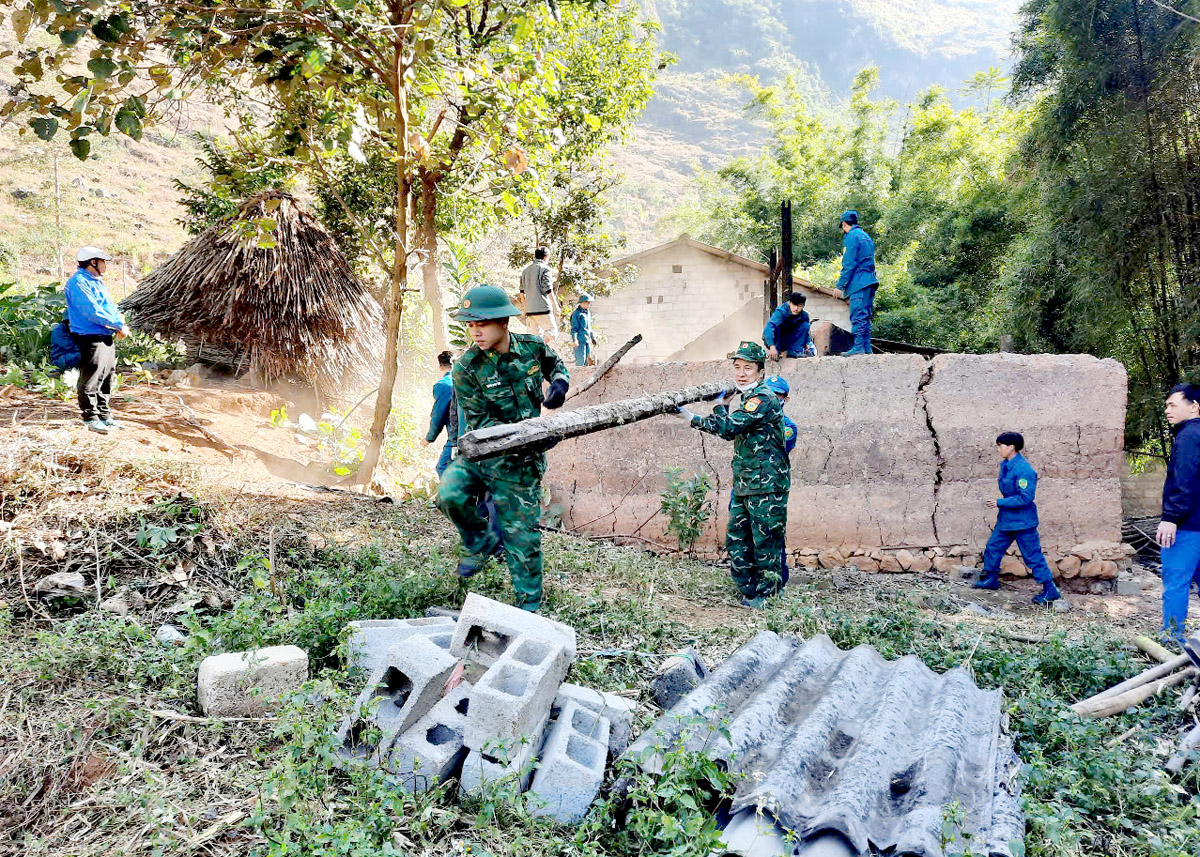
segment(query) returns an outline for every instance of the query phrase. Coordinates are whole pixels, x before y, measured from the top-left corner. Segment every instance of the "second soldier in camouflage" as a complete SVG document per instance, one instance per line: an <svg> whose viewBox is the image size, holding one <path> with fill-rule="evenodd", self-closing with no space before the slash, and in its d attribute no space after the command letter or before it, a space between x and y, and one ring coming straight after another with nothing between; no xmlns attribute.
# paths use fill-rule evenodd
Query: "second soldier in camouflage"
<svg viewBox="0 0 1200 857"><path fill-rule="evenodd" d="M780 558L784 543L790 482L790 465L785 445L785 424L781 403L763 380L766 352L760 344L746 341L729 356L734 362L735 381L741 396L740 406L731 413L725 400L715 407L711 416L703 417L681 407L679 415L693 427L734 442L733 485L726 545L730 556L732 577L741 594L743 605L757 608L781 589Z"/></svg>

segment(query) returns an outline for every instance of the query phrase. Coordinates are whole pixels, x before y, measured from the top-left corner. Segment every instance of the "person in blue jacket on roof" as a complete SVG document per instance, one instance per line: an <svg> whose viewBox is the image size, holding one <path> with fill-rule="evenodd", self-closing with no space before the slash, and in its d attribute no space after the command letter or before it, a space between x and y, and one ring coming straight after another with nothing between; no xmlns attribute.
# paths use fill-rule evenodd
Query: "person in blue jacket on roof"
<svg viewBox="0 0 1200 857"><path fill-rule="evenodd" d="M97 247L87 245L77 252L78 269L64 285L71 336L80 354L78 400L83 421L89 430L105 434L118 427L110 412L111 387L117 364L115 340L127 337L131 332L118 309L111 299L102 279L107 263L113 258Z"/></svg>
<svg viewBox="0 0 1200 857"><path fill-rule="evenodd" d="M998 483L1001 495L999 499L987 501L987 505L998 510L996 524L984 550L982 577L973 586L978 589L999 589L1000 563L1009 547L1015 540L1025 562L1036 581L1042 584L1042 591L1032 599L1034 604L1046 604L1058 600L1061 596L1054 583L1052 573L1042 551L1037 530L1039 522L1035 500L1037 473L1021 453L1024 446L1023 436L1015 432L1004 432L996 438L997 451L1002 459Z"/></svg>
<svg viewBox="0 0 1200 857"><path fill-rule="evenodd" d="M793 291L782 304L773 311L763 331L763 341L770 359L777 360L782 356L794 358L815 356L815 348L810 335L810 317L804 309L806 298L801 292Z"/></svg>
<svg viewBox="0 0 1200 857"><path fill-rule="evenodd" d="M790 393L790 386L786 380L778 375L772 375L764 381L780 401L781 405L785 406ZM783 412L785 451L789 456L795 447L797 440L797 425ZM791 576L787 561L786 542L781 552L781 585L785 585Z"/></svg>
<svg viewBox="0 0 1200 857"><path fill-rule="evenodd" d="M879 285L875 264L875 241L858 225L858 213L853 210L847 210L840 216L844 247L841 271L837 286L849 301L850 315L854 344L843 356L851 356L872 353L871 340L871 324L873 316L875 295Z"/></svg>

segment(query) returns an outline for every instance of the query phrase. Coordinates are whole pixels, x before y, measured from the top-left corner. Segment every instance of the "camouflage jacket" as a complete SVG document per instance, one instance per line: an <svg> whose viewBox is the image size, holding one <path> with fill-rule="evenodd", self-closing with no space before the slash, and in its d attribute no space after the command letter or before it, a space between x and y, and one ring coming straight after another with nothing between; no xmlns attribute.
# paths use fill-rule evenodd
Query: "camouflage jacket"
<svg viewBox="0 0 1200 857"><path fill-rule="evenodd" d="M717 405L709 417L694 416L692 422L693 427L734 442L733 475L733 494L739 496L789 491L790 487L790 464L785 447L785 426L781 402L765 384L761 383L742 395L740 407L731 413L725 405Z"/></svg>
<svg viewBox="0 0 1200 857"><path fill-rule="evenodd" d="M500 424L513 423L540 415L543 399L543 381L569 380L569 372L560 357L538 336L510 333L510 350L503 354L493 351L484 351L472 345L456 363L452 371L453 384L464 423L459 429L463 432ZM544 470L544 452L524 452L487 459L480 463L484 470L501 478L517 478L512 468L534 467L539 477Z"/></svg>

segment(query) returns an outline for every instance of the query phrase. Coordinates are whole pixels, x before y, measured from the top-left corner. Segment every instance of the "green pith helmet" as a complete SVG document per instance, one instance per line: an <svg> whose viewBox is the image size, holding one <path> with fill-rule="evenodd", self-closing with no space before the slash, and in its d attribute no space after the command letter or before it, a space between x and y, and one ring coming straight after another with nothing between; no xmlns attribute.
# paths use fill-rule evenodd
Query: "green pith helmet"
<svg viewBox="0 0 1200 857"><path fill-rule="evenodd" d="M729 359L742 359L758 363L760 367L764 366L766 361L767 355L765 350L762 345L752 341L742 341L739 345L737 350L727 355Z"/></svg>
<svg viewBox="0 0 1200 857"><path fill-rule="evenodd" d="M500 287L488 285L481 285L468 290L464 296L460 308L453 314L453 318L460 321L480 321L500 319L520 315L521 311L514 305L505 291Z"/></svg>

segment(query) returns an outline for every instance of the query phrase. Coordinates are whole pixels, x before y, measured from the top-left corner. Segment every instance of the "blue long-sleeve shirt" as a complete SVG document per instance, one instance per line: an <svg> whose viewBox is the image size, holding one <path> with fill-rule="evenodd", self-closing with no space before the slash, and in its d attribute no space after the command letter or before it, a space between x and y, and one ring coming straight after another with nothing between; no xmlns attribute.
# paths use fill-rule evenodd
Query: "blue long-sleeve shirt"
<svg viewBox="0 0 1200 857"><path fill-rule="evenodd" d="M805 355L815 352L810 336L811 320L806 310L794 315L790 310L791 303L786 301L773 311L763 331L763 340L766 347L776 347L780 352Z"/></svg>
<svg viewBox="0 0 1200 857"><path fill-rule="evenodd" d="M590 310L578 305L571 315L571 331L574 341L580 345L595 343L595 337L592 330Z"/></svg>
<svg viewBox="0 0 1200 857"><path fill-rule="evenodd" d="M110 335L122 329L125 325L123 317L109 295L102 279L80 267L68 280L65 286L67 308L71 330L76 336L101 335Z"/></svg>
<svg viewBox="0 0 1200 857"><path fill-rule="evenodd" d="M1037 528L1039 523L1035 499L1037 480L1037 475L1035 470L1019 452L1010 460L1001 462L998 486L1002 496L996 501L998 510L996 528L1004 532L1012 532Z"/></svg>
<svg viewBox="0 0 1200 857"><path fill-rule="evenodd" d="M844 248L841 271L837 286L846 297L878 284L875 265L875 243L861 227L855 226L842 237Z"/></svg>
<svg viewBox="0 0 1200 857"><path fill-rule="evenodd" d="M1162 506L1162 520L1177 525L1178 529L1193 531L1200 530L1200 418L1185 421L1173 427L1174 439L1163 489Z"/></svg>
<svg viewBox="0 0 1200 857"><path fill-rule="evenodd" d="M430 425L426 437L427 442L432 443L445 428L447 432L448 441L453 447L457 441L457 433L455 429L458 423L457 417L453 383L451 376L448 372L433 385L434 402L431 413Z"/></svg>

